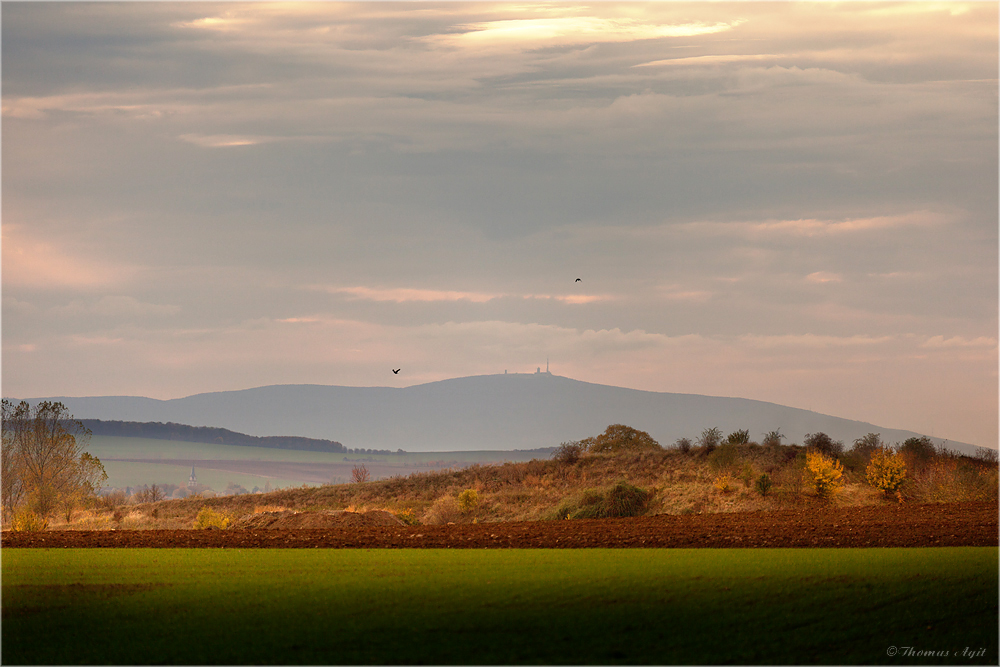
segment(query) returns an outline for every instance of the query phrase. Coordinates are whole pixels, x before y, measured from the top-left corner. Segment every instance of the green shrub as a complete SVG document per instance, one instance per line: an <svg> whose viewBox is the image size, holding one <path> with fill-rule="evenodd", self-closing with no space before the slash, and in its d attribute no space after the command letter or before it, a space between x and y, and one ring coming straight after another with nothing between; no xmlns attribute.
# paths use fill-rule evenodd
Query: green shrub
<svg viewBox="0 0 1000 667"><path fill-rule="evenodd" d="M644 511L651 494L646 491L621 480L611 488L607 495L607 503L606 516L615 517L627 517L638 516Z"/></svg>
<svg viewBox="0 0 1000 667"><path fill-rule="evenodd" d="M749 488L753 482L753 467L749 463L745 463L740 474L740 478L744 485L744 487Z"/></svg>
<svg viewBox="0 0 1000 667"><path fill-rule="evenodd" d="M767 473L763 473L757 479L755 483L755 488L758 494L762 497L766 497L772 488L772 481Z"/></svg>
<svg viewBox="0 0 1000 667"><path fill-rule="evenodd" d="M578 508L578 504L573 500L569 498L564 498L557 506L541 517L546 520L564 520L570 518L570 515Z"/></svg>
<svg viewBox="0 0 1000 667"><path fill-rule="evenodd" d="M715 427L704 429L698 439L697 443L702 450L702 453L707 455L713 452L720 443L722 438L722 431Z"/></svg>
<svg viewBox="0 0 1000 667"><path fill-rule="evenodd" d="M621 451L633 451L649 449L661 449L660 444L647 433L622 424L614 424L607 427L606 431L594 438L589 438L579 443L585 445L590 453L613 453Z"/></svg>
<svg viewBox="0 0 1000 667"><path fill-rule="evenodd" d="M44 517L27 508L22 508L15 512L11 524L11 530L15 532L35 532L44 531L47 527L47 522Z"/></svg>
<svg viewBox="0 0 1000 667"><path fill-rule="evenodd" d="M645 511L652 494L625 481L620 481L605 491L590 489L583 492L576 500L566 499L549 514L549 518L559 519L606 518L639 516Z"/></svg>
<svg viewBox="0 0 1000 667"><path fill-rule="evenodd" d="M206 506L201 508L196 518L194 529L225 529L231 524L231 518Z"/></svg>
<svg viewBox="0 0 1000 667"><path fill-rule="evenodd" d="M577 504L577 508L569 512L568 517L572 519L587 518L604 518L604 513L603 506L605 495L603 492L596 490L585 490Z"/></svg>
<svg viewBox="0 0 1000 667"><path fill-rule="evenodd" d="M726 444L737 445L744 445L749 443L750 441L749 431L745 429L735 431L728 436L726 440Z"/></svg>
<svg viewBox="0 0 1000 667"><path fill-rule="evenodd" d="M781 440L787 438L780 433L780 429L775 429L765 434L761 442L765 447L777 447L781 445Z"/></svg>

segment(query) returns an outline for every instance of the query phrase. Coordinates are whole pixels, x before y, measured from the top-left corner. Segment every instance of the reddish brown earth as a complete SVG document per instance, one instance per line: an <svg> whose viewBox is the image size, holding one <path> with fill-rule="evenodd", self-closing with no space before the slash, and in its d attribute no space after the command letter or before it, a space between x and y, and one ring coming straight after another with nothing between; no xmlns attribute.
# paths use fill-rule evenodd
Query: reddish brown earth
<svg viewBox="0 0 1000 667"><path fill-rule="evenodd" d="M266 548L579 548L610 547L876 547L975 546L998 546L998 509L995 503L965 503L910 505L885 504L876 506L674 516L670 515L624 519L544 521L427 526L375 525L375 520L330 519L327 528L240 528L225 530L54 531L35 533L2 533L3 548L103 547ZM304 526L321 524L323 519L301 513L295 521Z"/></svg>

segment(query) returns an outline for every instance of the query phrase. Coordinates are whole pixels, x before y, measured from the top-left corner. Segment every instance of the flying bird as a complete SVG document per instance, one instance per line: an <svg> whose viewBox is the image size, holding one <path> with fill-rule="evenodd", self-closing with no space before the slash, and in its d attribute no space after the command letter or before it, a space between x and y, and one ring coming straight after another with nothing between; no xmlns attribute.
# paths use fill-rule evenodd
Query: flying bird
<svg viewBox="0 0 1000 667"><path fill-rule="evenodd" d="M576 282L580 282L583 280L580 278L578 278L574 281Z"/></svg>
<svg viewBox="0 0 1000 667"><path fill-rule="evenodd" d="M398 374L400 372L401 368L399 369L394 369L391 371L395 374Z"/></svg>

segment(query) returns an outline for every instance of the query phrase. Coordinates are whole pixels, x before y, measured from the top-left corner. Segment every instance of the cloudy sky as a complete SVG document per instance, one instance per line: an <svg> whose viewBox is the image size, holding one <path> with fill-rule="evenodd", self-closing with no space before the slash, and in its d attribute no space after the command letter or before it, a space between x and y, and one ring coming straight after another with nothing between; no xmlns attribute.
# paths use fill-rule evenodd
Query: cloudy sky
<svg viewBox="0 0 1000 667"><path fill-rule="evenodd" d="M450 377L543 369L581 380L649 390L754 398L982 445L997 446L998 212L998 17L996 4L539 3L67 4L4 3L2 7L2 386L4 396L139 395L161 398L282 383L401 387Z"/></svg>

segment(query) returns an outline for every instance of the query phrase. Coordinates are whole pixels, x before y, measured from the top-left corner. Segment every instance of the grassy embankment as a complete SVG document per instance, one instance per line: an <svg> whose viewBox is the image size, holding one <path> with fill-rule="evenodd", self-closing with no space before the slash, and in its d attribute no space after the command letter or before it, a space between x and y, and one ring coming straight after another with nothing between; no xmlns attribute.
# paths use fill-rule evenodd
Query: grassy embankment
<svg viewBox="0 0 1000 667"><path fill-rule="evenodd" d="M3 662L10 664L141 664L153 662L180 664L409 664L608 664L826 663L833 664L997 664L998 548L939 548L933 549L699 550L3 550ZM951 652L926 659L890 654L892 648Z"/></svg>
<svg viewBox="0 0 1000 667"><path fill-rule="evenodd" d="M190 528L200 508L207 506L236 518L262 508L306 510L339 509L386 509L424 523L483 522L561 518L623 480L647 492L642 514L768 510L822 503L861 505L890 502L868 484L865 475L866 460L844 456L844 488L830 499L820 499L809 486L803 447L787 446L766 447L753 445L720 447L708 453L696 448L686 453L671 448L584 454L577 461L537 460L419 473L371 482L284 489L267 494L176 500L80 512L69 526L52 520L53 528ZM997 500L997 465L967 457L937 456L925 461L913 461L908 468L908 480L902 489L905 502L951 502L965 500ZM774 483L765 497L758 492L754 481L765 472ZM459 494L469 489L476 491L476 502L462 510L458 501ZM722 491L715 482L729 474L730 488ZM112 522L116 510L120 521Z"/></svg>

